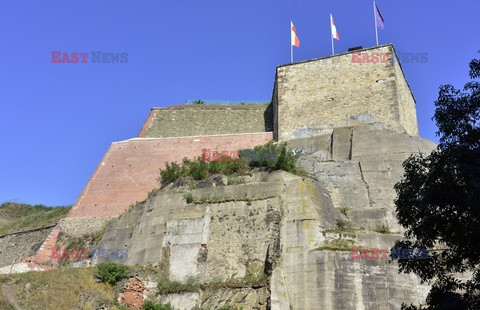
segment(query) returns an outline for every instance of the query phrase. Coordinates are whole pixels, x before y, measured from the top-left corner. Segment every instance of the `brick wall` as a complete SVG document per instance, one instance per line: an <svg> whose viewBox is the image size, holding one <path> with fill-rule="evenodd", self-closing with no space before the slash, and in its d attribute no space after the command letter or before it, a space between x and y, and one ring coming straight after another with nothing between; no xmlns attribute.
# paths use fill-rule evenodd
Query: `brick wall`
<svg viewBox="0 0 480 310"><path fill-rule="evenodd" d="M243 148L248 148L265 143L273 138L273 132L230 135L181 137L177 138L136 138L112 144L97 167L69 214L69 217L108 216L114 216L123 213L131 204L146 199L148 192L154 188L158 188L159 169L164 167L165 162L181 161L184 157L191 158L201 155L201 148L208 148L214 150L237 150Z"/></svg>

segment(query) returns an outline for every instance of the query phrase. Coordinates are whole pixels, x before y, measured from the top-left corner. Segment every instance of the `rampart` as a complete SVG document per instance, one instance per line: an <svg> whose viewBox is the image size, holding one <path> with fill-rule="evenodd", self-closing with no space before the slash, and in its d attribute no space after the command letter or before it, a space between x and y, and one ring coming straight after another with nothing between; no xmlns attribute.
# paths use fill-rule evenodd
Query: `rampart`
<svg viewBox="0 0 480 310"><path fill-rule="evenodd" d="M149 191L160 186L157 179L160 175L159 170L164 167L165 162L179 162L185 157L192 159L201 155L202 148L214 150L237 150L243 148L248 148L265 143L273 138L272 132L230 135L181 137L175 138L136 138L120 142L112 143L79 197L72 208L69 217L105 217L118 215L122 213L132 204L146 199Z"/></svg>
<svg viewBox="0 0 480 310"><path fill-rule="evenodd" d="M139 137L173 137L228 134L233 134L263 132L268 132L273 131L273 112L270 105L266 104L215 105L197 104L191 104L187 105L179 105L162 108L153 108L142 129L139 134Z"/></svg>
<svg viewBox="0 0 480 310"><path fill-rule="evenodd" d="M353 53L348 53L312 60L280 66L277 69L273 95L274 129L279 140L287 140L323 134L331 132L333 128L351 126L362 123L382 123L397 132L418 135L415 100L398 61L393 46L389 44L359 51L371 55L388 54L388 61L364 62L356 63L353 59Z"/></svg>

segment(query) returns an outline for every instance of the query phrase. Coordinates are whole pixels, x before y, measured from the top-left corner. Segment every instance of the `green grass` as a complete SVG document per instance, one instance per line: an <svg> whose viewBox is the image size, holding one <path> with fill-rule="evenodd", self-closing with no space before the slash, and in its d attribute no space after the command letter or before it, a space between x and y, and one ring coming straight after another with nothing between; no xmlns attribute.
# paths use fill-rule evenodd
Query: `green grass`
<svg viewBox="0 0 480 310"><path fill-rule="evenodd" d="M352 246L355 245L355 241L346 239L342 239L340 238L334 240L325 242L323 246L313 249L316 251L328 250L333 251L350 251Z"/></svg>
<svg viewBox="0 0 480 310"><path fill-rule="evenodd" d="M96 268L63 268L49 271L37 272L32 272L10 275L0 275L0 283L6 281L11 282L16 291L16 296L22 308L32 310L41 310L48 309L55 310L72 309L72 305L78 306L78 309L96 309L99 304L114 304L114 286L100 282L96 282L94 276ZM2 307L2 298L0 295L0 309L9 309Z"/></svg>
<svg viewBox="0 0 480 310"><path fill-rule="evenodd" d="M390 234L391 232L390 228L389 226L385 224L380 224L382 225L377 225L377 226L374 230L375 232L383 234Z"/></svg>
<svg viewBox="0 0 480 310"><path fill-rule="evenodd" d="M174 308L169 304L171 303L163 304L154 302L156 301L149 300L145 300L143 309L146 310L174 310Z"/></svg>
<svg viewBox="0 0 480 310"><path fill-rule="evenodd" d="M347 219L349 219L348 213L349 209L348 207L341 207L337 209L340 211Z"/></svg>
<svg viewBox="0 0 480 310"><path fill-rule="evenodd" d="M158 279L157 289L157 293L160 294L183 293L181 292L197 292L200 288L200 284L195 277L188 277L185 283L178 281L173 281L169 279L167 275L161 275Z"/></svg>
<svg viewBox="0 0 480 310"><path fill-rule="evenodd" d="M0 236L9 233L56 224L61 219L67 215L71 207L60 207L50 208L43 206L10 205L2 204L0 207L0 213L4 216L14 216L14 220L10 222L0 225Z"/></svg>

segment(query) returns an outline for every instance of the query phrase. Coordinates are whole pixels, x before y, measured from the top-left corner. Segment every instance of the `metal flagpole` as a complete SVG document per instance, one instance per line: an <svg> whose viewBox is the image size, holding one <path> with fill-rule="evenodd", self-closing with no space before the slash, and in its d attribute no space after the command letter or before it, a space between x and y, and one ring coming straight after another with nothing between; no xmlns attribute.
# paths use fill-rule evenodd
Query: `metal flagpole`
<svg viewBox="0 0 480 310"><path fill-rule="evenodd" d="M378 47L378 31L377 22L376 9L376 5L374 0L373 2L374 16L375 24L376 40L376 44Z"/></svg>
<svg viewBox="0 0 480 310"><path fill-rule="evenodd" d="M293 42L290 42L291 52L291 63L293 63L293 45L291 43Z"/></svg>
<svg viewBox="0 0 480 310"><path fill-rule="evenodd" d="M334 45L333 38L332 23L332 16L330 13L330 22L331 30L330 32L332 48L332 55L334 55Z"/></svg>
<svg viewBox="0 0 480 310"><path fill-rule="evenodd" d="M332 55L334 55L334 46L333 35L332 16L330 12L330 18L331 34L330 33L331 38L332 50Z"/></svg>
<svg viewBox="0 0 480 310"><path fill-rule="evenodd" d="M291 20L290 27L290 39L291 55L291 63L293 63L293 51L292 36L292 30L293 32L292 26L293 24Z"/></svg>
<svg viewBox="0 0 480 310"><path fill-rule="evenodd" d="M331 33L331 37L332 49L332 55L334 55L334 45L333 36Z"/></svg>

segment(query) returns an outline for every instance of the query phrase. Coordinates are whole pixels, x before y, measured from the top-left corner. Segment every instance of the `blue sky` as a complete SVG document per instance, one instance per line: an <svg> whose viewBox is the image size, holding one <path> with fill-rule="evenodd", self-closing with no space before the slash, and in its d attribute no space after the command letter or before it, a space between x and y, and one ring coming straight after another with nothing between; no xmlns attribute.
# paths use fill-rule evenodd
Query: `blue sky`
<svg viewBox="0 0 480 310"><path fill-rule="evenodd" d="M184 103L186 99L235 100L270 100L276 66L290 61L289 21L293 20L302 44L295 52L295 61L328 56L331 52L329 13L333 14L341 40L335 42L335 53L346 52L349 47L361 45L367 47L375 45L375 34L372 1L360 0L315 1L299 0L181 0L130 1L119 0L85 1L48 1L0 0L0 99L2 118L0 125L0 200L52 205L73 204L111 142L136 137L151 107ZM377 4L385 19L385 30L379 30L380 44L392 42L399 53L428 53L428 61L424 63L404 63L403 68L416 98L420 136L436 141L434 124L431 120L439 86L447 83L461 88L468 79L468 61L478 56L480 20L478 16L480 5L479 0L446 1L378 0ZM51 51L87 53L97 51L128 54L128 62L112 64L98 63L51 63Z"/></svg>

